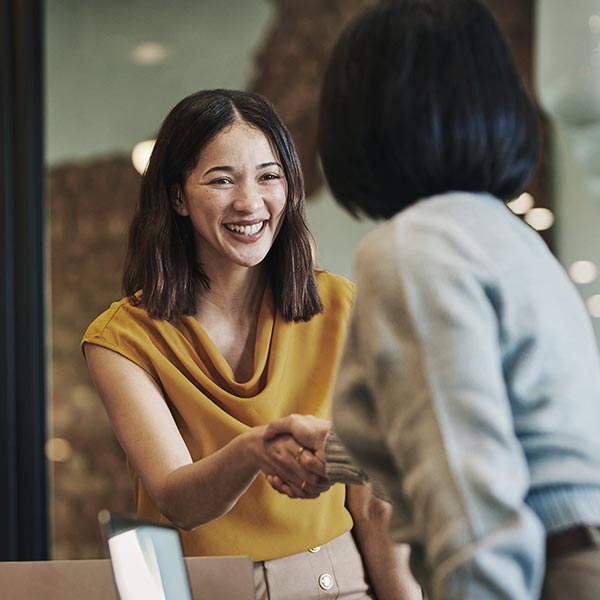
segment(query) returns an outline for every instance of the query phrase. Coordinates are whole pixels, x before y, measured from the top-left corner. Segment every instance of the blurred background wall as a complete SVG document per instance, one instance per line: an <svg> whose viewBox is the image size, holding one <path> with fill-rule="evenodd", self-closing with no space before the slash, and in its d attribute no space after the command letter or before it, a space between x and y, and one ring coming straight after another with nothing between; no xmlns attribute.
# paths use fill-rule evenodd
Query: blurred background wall
<svg viewBox="0 0 600 600"><path fill-rule="evenodd" d="M199 89L221 87L251 89L264 94L276 105L299 147L307 182L309 223L316 239L319 265L352 279L352 261L358 242L375 224L355 221L340 210L322 185L314 137L319 84L329 50L346 21L374 0L178 0L168 3L157 0L102 1L48 0L46 7L46 154L48 190L48 265L50 365L50 435L45 449L52 468L51 518L53 559L103 557L95 516L100 508L132 512L131 486L120 449L114 439L101 404L92 385L78 343L88 323L120 295L120 278L128 225L136 199L140 176L131 165L131 152L138 142L152 138L166 113L179 99ZM600 220L600 202L576 158L571 144L572 124L546 124L544 160L529 188L537 208L554 210L555 224L540 232L568 269L577 260L600 261L595 232ZM538 24L551 29L553 10L569 18L575 11L547 0L486 0L507 33L527 84L533 93L536 36L545 40ZM596 8L586 5L586 16L574 17L574 31L594 37L589 20ZM579 285L585 299L600 292L596 279Z"/></svg>

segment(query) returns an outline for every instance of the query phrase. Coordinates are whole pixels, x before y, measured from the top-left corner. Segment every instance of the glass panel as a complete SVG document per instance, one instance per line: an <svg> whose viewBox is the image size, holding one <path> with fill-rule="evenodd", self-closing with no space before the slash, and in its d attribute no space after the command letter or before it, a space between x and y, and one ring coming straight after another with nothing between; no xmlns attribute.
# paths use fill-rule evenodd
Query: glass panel
<svg viewBox="0 0 600 600"><path fill-rule="evenodd" d="M141 180L131 163L131 151L138 142L152 138L168 110L181 98L199 89L220 87L251 88L266 94L276 105L295 136L304 162L310 166L309 187L314 193L308 215L317 237L320 264L349 277L356 242L372 225L356 222L340 211L320 187L314 140L318 86L327 51L346 20L370 0L331 0L325 3L254 0L177 0L169 3L157 0L103 1L49 0L46 6L46 155L49 198L49 273L51 293L50 431L47 449L53 480L51 515L53 526L52 556L57 559L92 558L104 555L95 515L103 506L117 512L133 512L131 484L120 449L114 439L79 348L81 336L92 319L120 297L120 279L128 226Z"/></svg>
<svg viewBox="0 0 600 600"><path fill-rule="evenodd" d="M350 278L356 243L373 225L356 222L338 209L322 186L315 149L316 103L322 70L335 36L351 16L374 0L338 0L299 2L292 0L178 0L168 3L159 0L103 1L49 0L46 4L46 156L48 192L49 287L51 291L50 324L50 432L46 447L53 480L51 500L52 556L58 559L99 557L105 555L95 515L103 506L119 513L134 510L129 476L79 348L79 341L89 322L120 296L120 279L129 221L137 198L140 177L131 164L131 153L136 143L152 138L168 110L183 97L201 88L225 87L255 89L273 101L295 138L304 167L309 195L308 218L317 242L318 262L324 267ZM557 221L556 249L566 268L578 263L579 288L595 318L596 333L600 336L600 259L594 243L599 219L597 162L592 161L599 138L597 126L576 130L558 115L555 142L554 203ZM531 81L530 0L487 0L507 32L527 80ZM565 44L554 44L563 13L543 4L538 12L540 40L538 62L561 66L551 59ZM600 36L599 15L588 15L583 6L580 20L588 41ZM549 169L538 171L536 200L538 208L548 204ZM583 52L581 70L573 56L573 74L578 82L592 73Z"/></svg>
<svg viewBox="0 0 600 600"><path fill-rule="evenodd" d="M120 295L120 279L129 220L136 200L140 177L131 164L130 155L135 144L152 136L167 112L179 99L203 87L245 87L252 73L252 56L271 17L271 8L267 2L252 0L231 2L180 0L171 4L155 0L79 2L75 0L51 0L46 6L47 76L47 141L51 298L51 424L47 452L52 464L53 488L51 511L53 526L52 557L58 559L99 557L104 555L95 514L104 506L118 512L133 512L131 484L125 465L89 376L78 343L88 323Z"/></svg>

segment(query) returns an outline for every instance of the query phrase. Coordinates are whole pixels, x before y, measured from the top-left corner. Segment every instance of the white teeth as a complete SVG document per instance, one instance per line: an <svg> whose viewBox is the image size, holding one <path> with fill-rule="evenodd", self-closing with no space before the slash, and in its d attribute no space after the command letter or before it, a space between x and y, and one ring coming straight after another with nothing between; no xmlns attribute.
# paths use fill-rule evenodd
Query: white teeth
<svg viewBox="0 0 600 600"><path fill-rule="evenodd" d="M245 235L253 235L259 232L262 228L264 224L264 220L260 222L252 225L242 225L226 224L225 227L231 231Z"/></svg>

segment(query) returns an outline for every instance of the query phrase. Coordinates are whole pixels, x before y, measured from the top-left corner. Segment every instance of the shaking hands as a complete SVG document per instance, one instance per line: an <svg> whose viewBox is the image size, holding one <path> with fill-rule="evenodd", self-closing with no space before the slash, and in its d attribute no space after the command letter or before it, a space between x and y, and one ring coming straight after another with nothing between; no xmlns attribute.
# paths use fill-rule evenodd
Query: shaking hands
<svg viewBox="0 0 600 600"><path fill-rule="evenodd" d="M329 421L309 415L293 414L272 422L266 428L263 434L263 443L270 448L270 454L275 467L272 473L267 473L267 480L275 490L292 498L315 498L332 486L326 475L325 440L331 425Z"/></svg>

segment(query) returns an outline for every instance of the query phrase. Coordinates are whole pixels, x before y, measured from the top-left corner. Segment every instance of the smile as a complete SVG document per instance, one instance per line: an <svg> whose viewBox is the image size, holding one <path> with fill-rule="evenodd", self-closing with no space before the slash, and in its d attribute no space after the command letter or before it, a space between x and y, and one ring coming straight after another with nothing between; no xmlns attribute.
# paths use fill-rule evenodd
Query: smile
<svg viewBox="0 0 600 600"><path fill-rule="evenodd" d="M261 231L266 221L262 221L252 225L244 225L224 224L225 228L233 232L247 236L251 236L256 234Z"/></svg>

